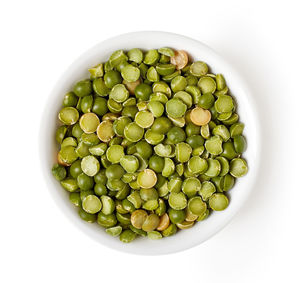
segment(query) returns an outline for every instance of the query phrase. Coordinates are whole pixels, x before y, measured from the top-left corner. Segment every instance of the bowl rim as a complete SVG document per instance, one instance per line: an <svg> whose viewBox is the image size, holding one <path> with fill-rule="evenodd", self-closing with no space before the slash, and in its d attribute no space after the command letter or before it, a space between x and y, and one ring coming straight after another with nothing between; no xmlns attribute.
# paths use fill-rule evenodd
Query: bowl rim
<svg viewBox="0 0 300 283"><path fill-rule="evenodd" d="M160 255L173 253L187 250L204 242L223 229L233 218L245 203L248 199L258 175L260 163L261 141L261 130L259 122L259 115L249 87L245 81L234 68L231 64L211 48L199 41L183 35L162 31L138 31L118 35L107 39L93 46L83 53L62 73L52 89L46 100L40 124L39 137L39 153L41 169L43 173L45 184L54 202L59 208L59 209L68 219L72 218L72 223L81 231L97 242L107 247L120 251L132 254L147 255ZM255 146L254 149L256 164L251 168L252 178L249 182L247 191L243 193L239 204L233 209L222 223L207 232L206 235L197 241L189 242L181 238L181 244L174 244L169 247L160 249L146 250L142 248L137 248L126 245L126 248L122 248L112 241L104 240L102 236L95 237L95 234L88 232L78 216L78 220L76 220L70 215L75 213L69 211L68 205L66 205L66 201L58 198L58 194L52 187L50 178L54 179L45 161L48 155L47 152L48 143L47 136L47 127L45 127L45 122L49 117L50 111L48 107L57 93L60 86L64 83L64 79L68 73L73 71L76 66L86 60L88 56L98 48L101 49L101 46L109 43L124 42L134 38L142 38L164 38L166 43L170 39L185 43L186 48L182 48L189 52L189 48L188 44L196 46L203 51L212 56L231 73L231 77L238 82L248 103L252 118L256 126ZM233 84L236 82L230 82Z"/></svg>

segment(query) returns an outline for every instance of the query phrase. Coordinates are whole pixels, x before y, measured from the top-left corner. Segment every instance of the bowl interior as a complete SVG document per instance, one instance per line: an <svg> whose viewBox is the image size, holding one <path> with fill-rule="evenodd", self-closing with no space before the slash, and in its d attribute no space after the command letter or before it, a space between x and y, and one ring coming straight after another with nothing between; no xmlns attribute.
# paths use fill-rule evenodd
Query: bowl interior
<svg viewBox="0 0 300 283"><path fill-rule="evenodd" d="M102 244L118 250L132 253L153 255L170 253L190 248L201 243L223 228L240 208L250 193L257 174L259 162L259 125L251 96L244 82L231 66L212 50L200 42L180 35L162 32L136 32L115 37L98 44L89 50L80 57L67 69L54 88L47 102L41 123L40 144L41 167L44 173L46 185L57 204L76 226L81 229L92 238ZM248 142L248 147L244 155L248 163L249 171L247 175L236 182L234 189L229 192L230 204L226 210L212 213L207 220L198 223L191 229L182 231L174 236L157 241L152 241L144 238L138 239L129 244L124 244L117 239L106 234L103 228L96 224L86 223L79 218L77 211L69 201L67 192L62 189L60 185L51 175L51 168L56 161L57 145L55 141L54 134L58 124L57 117L64 94L72 89L73 84L79 80L88 77L88 68L107 60L112 51L120 49L128 50L135 47L147 50L164 46L186 50L193 59L205 61L213 73L222 73L225 77L227 83L238 104L238 112L241 121L245 123L245 129L244 133Z"/></svg>

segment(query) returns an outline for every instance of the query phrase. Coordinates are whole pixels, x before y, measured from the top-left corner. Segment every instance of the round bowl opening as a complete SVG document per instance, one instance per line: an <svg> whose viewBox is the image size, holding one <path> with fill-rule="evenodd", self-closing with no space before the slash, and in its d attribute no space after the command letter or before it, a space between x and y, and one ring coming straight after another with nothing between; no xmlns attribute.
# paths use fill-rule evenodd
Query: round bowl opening
<svg viewBox="0 0 300 283"><path fill-rule="evenodd" d="M257 175L259 163L260 137L259 123L252 98L245 82L229 64L209 47L193 39L180 35L171 33L146 31L125 34L109 39L94 46L78 58L64 73L52 91L47 101L41 122L40 141L40 148L41 166L45 179L46 185L55 201L62 211L76 226L98 242L111 248L121 251L137 254L151 255L166 254L184 250L200 244L222 229L232 218L242 206L250 193ZM56 118L59 111L64 93L70 91L75 82L88 77L88 68L106 60L113 51L120 49L127 50L136 47L146 50L164 46L186 50L193 59L206 62L213 73L222 73L233 96L237 101L240 120L245 123L244 134L248 142L247 150L243 155L248 162L249 170L248 174L237 181L235 187L229 192L230 204L226 210L219 212L213 212L204 222L199 222L190 229L182 231L174 236L155 241L144 238L138 239L129 244L125 244L107 234L104 229L97 224L87 223L80 219L76 208L69 202L68 194L52 176L51 169L56 160L57 146L54 135L58 123Z"/></svg>

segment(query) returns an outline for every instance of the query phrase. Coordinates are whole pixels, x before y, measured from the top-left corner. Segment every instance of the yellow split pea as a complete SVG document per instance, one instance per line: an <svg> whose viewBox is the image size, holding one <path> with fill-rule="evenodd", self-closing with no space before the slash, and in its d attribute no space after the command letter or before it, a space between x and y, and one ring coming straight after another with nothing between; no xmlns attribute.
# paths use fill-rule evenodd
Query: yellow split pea
<svg viewBox="0 0 300 283"><path fill-rule="evenodd" d="M200 107L196 107L191 111L190 116L190 118L192 122L196 125L201 126L205 125L209 123L211 119L211 114L209 110L204 109Z"/></svg>

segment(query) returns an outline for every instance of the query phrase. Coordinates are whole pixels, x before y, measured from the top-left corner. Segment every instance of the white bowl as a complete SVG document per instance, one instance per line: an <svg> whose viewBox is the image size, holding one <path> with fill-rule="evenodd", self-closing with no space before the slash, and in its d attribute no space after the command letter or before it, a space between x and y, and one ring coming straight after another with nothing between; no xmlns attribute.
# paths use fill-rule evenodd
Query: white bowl
<svg viewBox="0 0 300 283"><path fill-rule="evenodd" d="M48 98L41 122L40 145L41 166L45 179L46 185L55 201L62 211L77 227L85 232L88 236L101 244L117 250L136 254L153 255L173 253L187 249L200 244L221 230L233 217L245 202L251 191L258 172L260 143L259 125L251 95L244 81L230 65L210 48L200 42L184 36L171 33L146 31L125 34L109 39L94 46L78 58L65 72L58 82ZM103 228L96 224L87 223L80 219L76 208L68 201L68 194L53 177L51 173L51 168L56 161L57 145L55 141L55 131L58 125L57 116L64 94L72 89L73 84L77 81L88 77L88 68L96 64L107 60L112 51L120 49L128 50L135 47L147 50L164 46L186 50L194 60L202 60L208 63L213 73L223 73L227 83L238 104L238 111L241 121L245 123L245 129L244 133L248 142L248 147L244 155L247 160L249 168L248 174L237 181L234 187L230 192L230 204L226 210L219 212L213 212L205 221L196 223L193 228L181 231L174 236L155 241L144 238L139 238L129 244L125 244L106 234Z"/></svg>

